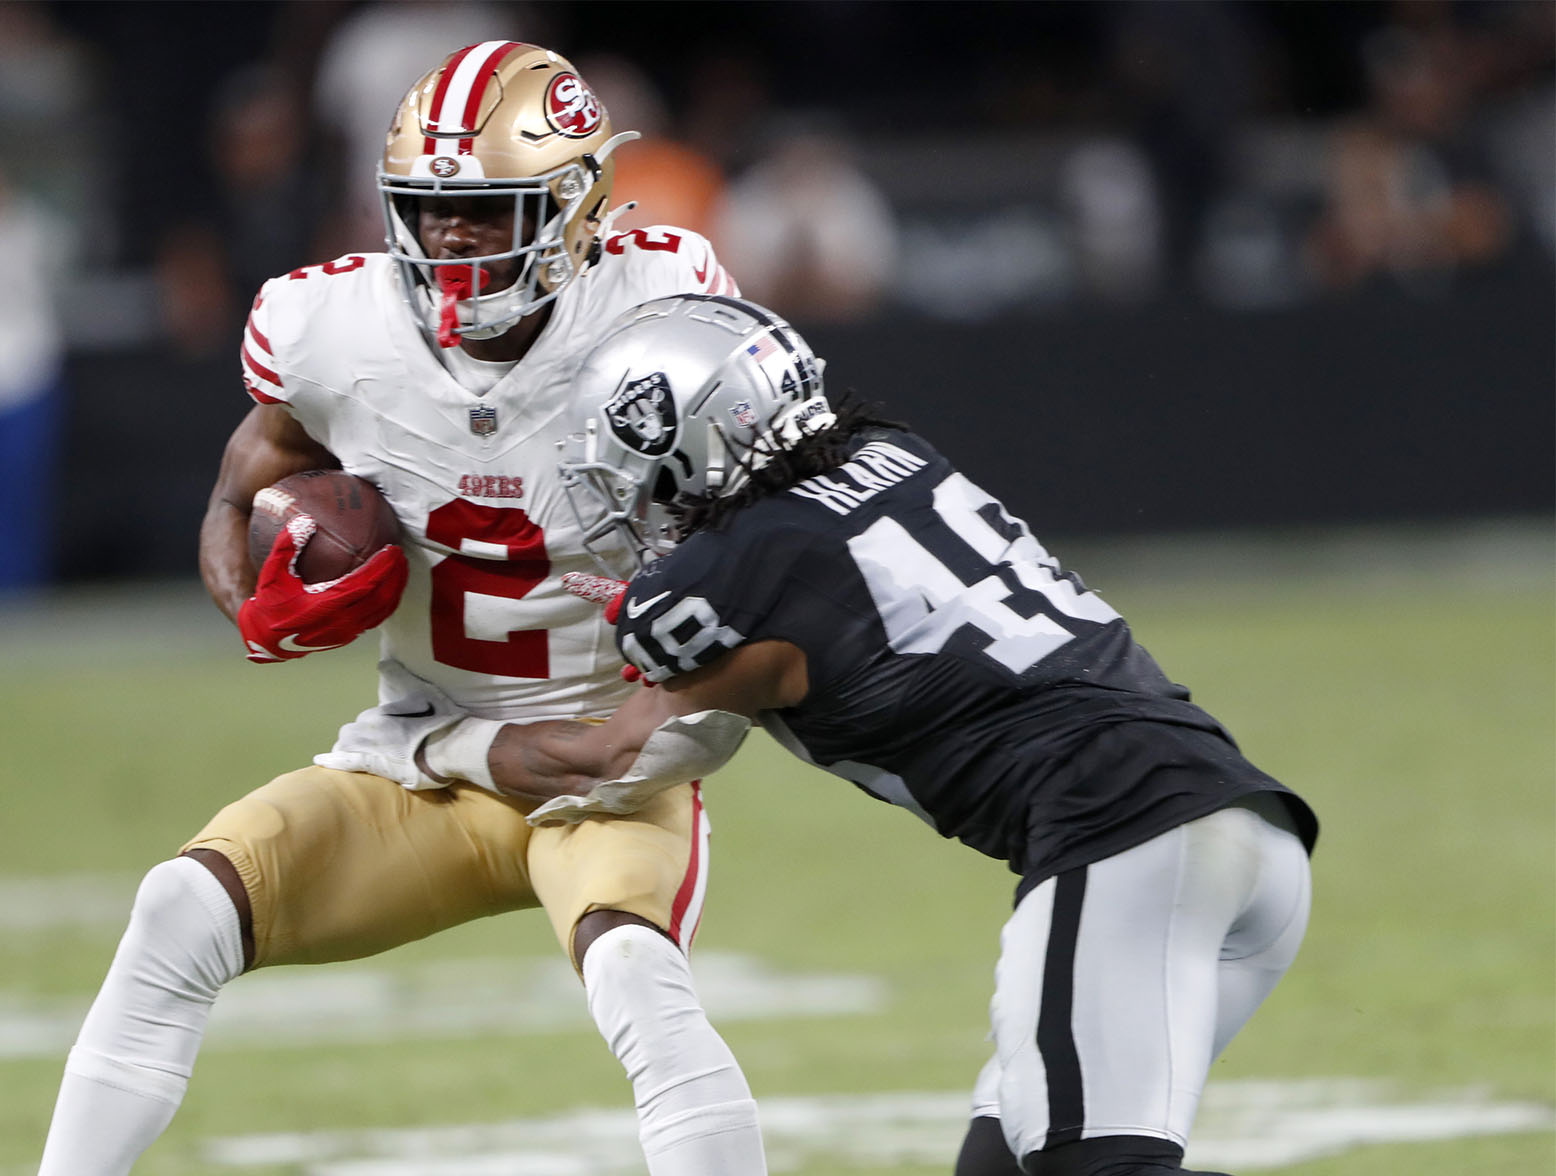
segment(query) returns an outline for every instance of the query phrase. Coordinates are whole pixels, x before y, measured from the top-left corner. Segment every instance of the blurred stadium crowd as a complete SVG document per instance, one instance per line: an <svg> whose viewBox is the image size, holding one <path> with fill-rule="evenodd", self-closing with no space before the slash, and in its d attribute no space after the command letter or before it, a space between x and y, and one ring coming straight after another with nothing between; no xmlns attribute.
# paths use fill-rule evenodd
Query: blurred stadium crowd
<svg viewBox="0 0 1556 1176"><path fill-rule="evenodd" d="M529 40L565 52L602 96L617 127L645 133L620 155L617 195L640 203L619 225L677 223L708 234L747 294L804 323L866 322L885 313L967 322L1067 308L1191 299L1241 312L1305 305L1381 284L1426 301L1449 296L1466 275L1537 260L1547 272L1556 246L1556 25L1550 0L1396 0L1392 2L896 3L885 0L699 4L438 2L0 3L0 368L0 506L0 588L47 577L47 545L24 529L47 524L22 505L45 484L69 408L60 384L69 356L128 349L189 363L231 361L249 300L263 279L311 261L380 246L382 231L372 177L390 111L412 81L454 47L490 37Z"/></svg>

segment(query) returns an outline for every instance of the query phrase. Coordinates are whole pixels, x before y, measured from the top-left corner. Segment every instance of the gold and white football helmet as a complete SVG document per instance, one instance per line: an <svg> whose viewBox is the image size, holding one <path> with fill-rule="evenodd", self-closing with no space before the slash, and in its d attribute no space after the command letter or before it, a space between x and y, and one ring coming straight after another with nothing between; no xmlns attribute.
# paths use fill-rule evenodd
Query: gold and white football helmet
<svg viewBox="0 0 1556 1176"><path fill-rule="evenodd" d="M606 109L567 60L552 51L522 42L490 41L457 50L413 86L394 114L378 179L386 225L387 252L397 261L412 309L442 346L453 346L462 338L492 338L553 299L589 264L596 241L606 225L613 173L612 153L622 143L639 137L636 132L613 133ZM449 196L510 196L514 202L513 240L505 253L446 260L429 260L417 236L417 199L434 194ZM484 295L483 263L520 258L519 277L507 288Z"/></svg>

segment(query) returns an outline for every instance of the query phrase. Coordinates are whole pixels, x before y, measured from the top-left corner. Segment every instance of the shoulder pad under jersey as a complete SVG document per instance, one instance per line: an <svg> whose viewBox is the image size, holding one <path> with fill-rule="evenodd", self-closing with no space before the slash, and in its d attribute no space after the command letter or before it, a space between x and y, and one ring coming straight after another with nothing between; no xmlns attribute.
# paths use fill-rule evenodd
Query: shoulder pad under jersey
<svg viewBox="0 0 1556 1176"><path fill-rule="evenodd" d="M674 226L657 225L611 233L603 241L600 268L607 272L621 265L642 275L644 280L656 286L663 285L667 293L693 293L739 296L738 285L719 262L709 241L697 232Z"/></svg>
<svg viewBox="0 0 1556 1176"><path fill-rule="evenodd" d="M389 259L380 254L348 254L327 262L300 267L265 282L254 299L245 328L240 356L244 385L250 396L259 404L281 403L290 400L284 378L287 347L305 335L327 305L361 300L364 281L369 281Z"/></svg>

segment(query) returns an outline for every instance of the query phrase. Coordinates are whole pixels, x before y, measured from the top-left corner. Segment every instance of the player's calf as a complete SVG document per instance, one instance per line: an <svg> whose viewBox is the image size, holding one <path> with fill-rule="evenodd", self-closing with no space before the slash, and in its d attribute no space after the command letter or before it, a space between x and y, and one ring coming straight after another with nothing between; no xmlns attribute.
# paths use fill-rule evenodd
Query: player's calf
<svg viewBox="0 0 1556 1176"><path fill-rule="evenodd" d="M1021 1176L1021 1170L1004 1138L1000 1120L989 1115L977 1115L971 1120L955 1165L954 1176Z"/></svg>
<svg viewBox="0 0 1556 1176"><path fill-rule="evenodd" d="M706 1018L696 994L687 962L678 947L656 929L635 922L610 928L584 946L581 964L591 1015L631 1080L640 1123L640 1136L650 1176L761 1176L766 1170L754 1100L733 1055Z"/></svg>

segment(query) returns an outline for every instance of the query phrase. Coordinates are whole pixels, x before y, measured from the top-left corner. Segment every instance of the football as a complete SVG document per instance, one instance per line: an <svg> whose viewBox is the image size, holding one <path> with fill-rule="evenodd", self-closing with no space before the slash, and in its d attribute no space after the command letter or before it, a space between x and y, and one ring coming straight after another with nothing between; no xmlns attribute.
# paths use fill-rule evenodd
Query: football
<svg viewBox="0 0 1556 1176"><path fill-rule="evenodd" d="M398 520L387 501L372 483L343 471L319 469L294 474L260 490L254 497L248 537L250 559L256 571L264 564L279 533L293 517L305 513L313 518L318 528L303 547L295 565L298 576L306 583L313 584L337 579L362 564L383 546L398 541Z"/></svg>

